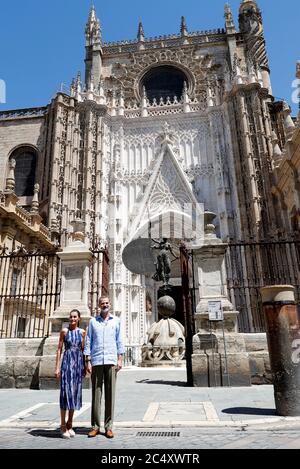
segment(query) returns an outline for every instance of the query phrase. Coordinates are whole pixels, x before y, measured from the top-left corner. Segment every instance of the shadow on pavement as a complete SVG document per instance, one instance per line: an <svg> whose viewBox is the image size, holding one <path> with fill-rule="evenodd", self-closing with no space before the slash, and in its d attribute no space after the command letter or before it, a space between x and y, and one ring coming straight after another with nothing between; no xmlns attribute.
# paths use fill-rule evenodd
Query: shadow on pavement
<svg viewBox="0 0 300 469"><path fill-rule="evenodd" d="M222 409L222 413L230 414L253 415L272 416L276 416L276 410L274 409L253 408L248 407L238 407L234 408Z"/></svg>
<svg viewBox="0 0 300 469"><path fill-rule="evenodd" d="M138 384L150 384L161 385L178 386L183 387L187 387L187 383L183 381L172 381L156 380L145 379L141 380L135 382Z"/></svg>
<svg viewBox="0 0 300 469"><path fill-rule="evenodd" d="M61 437L59 428L51 430L43 429L35 429L28 432L29 435L36 437L53 438L58 439L62 439ZM78 428L74 427L74 432L75 430L76 435L86 436L87 438L87 435L91 428L82 428L84 427ZM105 434L103 433L99 433L100 436L105 436Z"/></svg>

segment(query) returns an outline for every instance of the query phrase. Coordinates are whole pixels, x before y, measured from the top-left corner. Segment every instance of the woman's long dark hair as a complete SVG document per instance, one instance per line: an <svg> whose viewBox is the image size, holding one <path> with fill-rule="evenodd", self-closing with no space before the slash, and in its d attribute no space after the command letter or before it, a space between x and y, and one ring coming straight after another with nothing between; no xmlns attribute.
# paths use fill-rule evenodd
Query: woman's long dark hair
<svg viewBox="0 0 300 469"><path fill-rule="evenodd" d="M80 311L76 309L72 309L69 314L69 318L70 316L73 312L76 312L78 316L79 319L77 327L79 327L81 315Z"/></svg>

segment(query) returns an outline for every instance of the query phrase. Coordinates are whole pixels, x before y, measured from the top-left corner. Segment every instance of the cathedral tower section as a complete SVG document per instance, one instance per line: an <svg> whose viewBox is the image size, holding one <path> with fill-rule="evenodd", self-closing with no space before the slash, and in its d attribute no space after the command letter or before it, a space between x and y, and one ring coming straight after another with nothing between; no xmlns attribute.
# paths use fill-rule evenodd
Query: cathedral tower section
<svg viewBox="0 0 300 469"><path fill-rule="evenodd" d="M269 63L266 48L262 15L260 10L255 0L243 0L240 7L239 21L240 31L242 33L245 43L248 66L257 70L261 73L264 87L268 89L270 94L272 94L270 79L270 74Z"/></svg>
<svg viewBox="0 0 300 469"><path fill-rule="evenodd" d="M103 143L102 139L104 131L103 118L106 112L106 107L95 103L92 96L87 95L84 101L66 95L59 93L50 106L50 112L55 116L52 131L49 135L47 144L52 154L51 191L49 215L49 224L53 235L63 247L67 242L67 236L71 231L71 222L79 216L85 223L90 245L97 243L101 234L100 219L106 208L101 207L102 202L101 193L105 194L107 188L103 187L104 179L100 176L104 173ZM77 87L81 83L77 77Z"/></svg>
<svg viewBox="0 0 300 469"><path fill-rule="evenodd" d="M257 239L266 235L266 230L270 231L275 230L273 223L275 218L273 206L270 202L270 193L272 185L273 152L272 133L275 128L274 112L275 106L271 91L270 74L263 30L262 15L255 0L243 0L240 7L239 22L240 32L236 31L233 15L228 3L225 7L225 21L229 58L229 77L226 81L226 94L225 101L230 123L230 129L233 149L240 222L240 226L236 235L245 238L249 236Z"/></svg>

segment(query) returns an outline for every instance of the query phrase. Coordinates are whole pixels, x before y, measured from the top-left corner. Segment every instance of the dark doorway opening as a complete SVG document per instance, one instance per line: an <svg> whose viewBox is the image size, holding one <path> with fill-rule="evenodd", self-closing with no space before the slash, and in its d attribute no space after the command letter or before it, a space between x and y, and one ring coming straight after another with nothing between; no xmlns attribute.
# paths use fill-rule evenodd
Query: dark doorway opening
<svg viewBox="0 0 300 469"><path fill-rule="evenodd" d="M176 304L176 309L175 314L171 317L181 323L184 327L185 322L184 318L183 307L182 303L183 299L182 287L180 286L173 286L171 291L167 293L169 296L173 298ZM164 296L164 292L159 292L158 295L158 299L163 296ZM162 319L162 318L159 314L159 316L158 320Z"/></svg>

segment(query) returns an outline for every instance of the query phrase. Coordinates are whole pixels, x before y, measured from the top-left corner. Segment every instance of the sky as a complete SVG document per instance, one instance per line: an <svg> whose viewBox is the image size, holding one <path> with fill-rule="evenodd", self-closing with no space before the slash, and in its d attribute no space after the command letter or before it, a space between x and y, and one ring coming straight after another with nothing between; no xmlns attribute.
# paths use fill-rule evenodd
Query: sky
<svg viewBox="0 0 300 469"><path fill-rule="evenodd" d="M0 87L5 81L6 89L6 103L0 105L0 110L17 109L47 105L62 85L67 87L79 69L84 75L84 61L85 47L84 29L92 2L88 0L16 0L12 1L0 0ZM150 37L179 32L181 15L185 15L189 31L224 28L224 5L227 0L117 0L111 1L93 0L102 26L103 38L105 42L136 38L139 20L143 22L146 37ZM295 78L296 63L300 58L299 24L300 18L300 0L258 0L263 13L266 40L272 74L271 76L274 96L286 100L292 107L295 116L299 105L292 103L293 85ZM240 0L229 0L237 26Z"/></svg>

